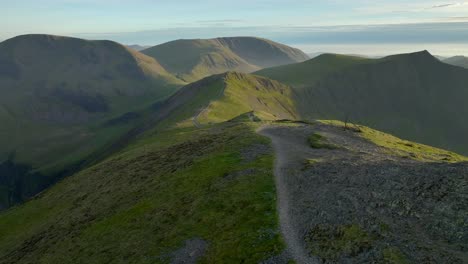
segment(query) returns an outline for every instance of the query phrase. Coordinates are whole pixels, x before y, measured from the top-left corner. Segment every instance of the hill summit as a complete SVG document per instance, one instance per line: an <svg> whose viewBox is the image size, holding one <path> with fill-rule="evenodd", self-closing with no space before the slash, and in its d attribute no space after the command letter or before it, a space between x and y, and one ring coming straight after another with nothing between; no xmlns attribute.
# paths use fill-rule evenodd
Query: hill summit
<svg viewBox="0 0 468 264"><path fill-rule="evenodd" d="M278 43L266 39L251 37L225 37L227 38L180 40L172 41L141 51L145 54L154 58L161 63L163 67L173 74L186 81L195 81L211 75L231 71L235 71L247 73L269 67L300 62L307 60L308 56L300 50Z"/></svg>

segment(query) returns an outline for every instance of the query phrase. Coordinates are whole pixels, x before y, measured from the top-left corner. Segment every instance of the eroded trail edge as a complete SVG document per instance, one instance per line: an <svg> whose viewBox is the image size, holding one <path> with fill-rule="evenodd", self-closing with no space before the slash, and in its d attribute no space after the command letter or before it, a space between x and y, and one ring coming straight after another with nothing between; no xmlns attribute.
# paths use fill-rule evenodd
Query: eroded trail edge
<svg viewBox="0 0 468 264"><path fill-rule="evenodd" d="M274 171L277 194L277 207L279 218L281 232L286 243L288 252L297 263L318 263L316 260L308 256L305 246L298 230L293 224L291 220L291 210L290 203L291 195L286 182L291 173L300 165L302 161L311 156L312 152L302 138L295 137L290 132L290 128L275 126L265 126L256 131L260 134L269 137L272 141L276 156L275 159ZM300 130L308 130L305 126Z"/></svg>
<svg viewBox="0 0 468 264"><path fill-rule="evenodd" d="M375 145L355 132L319 123L313 124L266 124L257 132L271 139L276 154L274 169L280 230L287 247L287 252L298 264L329 263L385 263L397 257L409 263L422 263L429 258L436 263L466 263L468 256L464 246L467 242L468 232L462 223L464 218L462 212L468 211L468 206L466 194L468 190L468 163L424 162L404 156L390 154L387 149ZM337 148L313 148L307 140L314 134L318 134Z"/></svg>

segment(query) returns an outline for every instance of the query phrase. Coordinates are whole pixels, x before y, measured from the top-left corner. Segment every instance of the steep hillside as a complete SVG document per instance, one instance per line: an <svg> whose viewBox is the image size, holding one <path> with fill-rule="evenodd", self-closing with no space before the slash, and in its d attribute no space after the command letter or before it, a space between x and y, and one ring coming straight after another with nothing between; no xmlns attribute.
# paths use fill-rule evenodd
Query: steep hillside
<svg viewBox="0 0 468 264"><path fill-rule="evenodd" d="M110 141L129 128L125 123L114 126L101 126L107 120L115 118L125 113L139 110L171 94L184 83L171 75L154 59L110 41L89 41L66 37L43 35L26 35L13 38L0 43L0 136L0 167L4 168L0 176L0 196L5 198L0 200L0 208L29 196L43 188L53 181L49 176L58 173L87 156L91 152ZM35 170L29 176L27 172L18 172L18 168L24 168Z"/></svg>
<svg viewBox="0 0 468 264"><path fill-rule="evenodd" d="M143 53L152 57L161 63L167 70L180 78L189 82L198 80L204 77L229 71L235 71L249 73L264 68L304 61L309 58L302 51L269 40L251 37L233 37L231 38L203 39L189 40L178 40L159 45L142 51Z"/></svg>
<svg viewBox="0 0 468 264"><path fill-rule="evenodd" d="M468 70L448 65L439 61L426 52L398 55L379 59L366 59L337 55L322 55L312 60L303 63L262 70L256 73L290 85L294 87L297 108L302 118L315 119L336 119L356 122L394 134L407 139L453 150L464 154L468 153L468 141L465 136L468 131L468 123L464 121L468 113L468 108L464 101L468 96L466 85L468 81Z"/></svg>
<svg viewBox="0 0 468 264"><path fill-rule="evenodd" d="M297 112L291 99L292 95L289 87L262 77L233 72L208 77L183 87L167 100L154 104L141 113L138 122L130 122L134 126L104 148L99 149L90 155L88 159L92 163L103 159L114 153L119 151L135 140L143 136L150 130L164 130L175 127L194 127L201 128L211 124L232 121L296 119ZM111 121L119 123L120 119L127 120L126 115Z"/></svg>
<svg viewBox="0 0 468 264"><path fill-rule="evenodd" d="M175 128L150 132L126 149L101 163L60 182L31 201L0 214L0 263L170 263L193 263L196 258L202 263L257 263L280 254L284 246L278 232L274 199L275 191L272 173L273 153L267 139L256 134L252 126L241 123L225 123L202 129L190 128Z"/></svg>
<svg viewBox="0 0 468 264"><path fill-rule="evenodd" d="M463 67L468 69L468 58L463 56L455 56L453 57L447 58L442 60L443 62L451 65Z"/></svg>
<svg viewBox="0 0 468 264"><path fill-rule="evenodd" d="M65 179L30 201L0 214L0 263L262 263L289 263L295 256L290 249L290 244L284 244L277 215L284 207L275 208L277 193L290 191L292 211L285 216L304 242L307 252L326 261L344 258L351 263L384 263L396 257L417 263L426 258L443 262L457 263L466 255L461 249L466 233L458 211L467 209L462 196L466 180L466 164L442 163L447 156L451 162L467 160L455 154L400 140L372 130L365 130L361 133L347 131L333 125L287 122L252 122L243 117L227 122L197 127L155 127L103 162ZM308 146L307 137L312 136L319 132L322 140L335 145L333 149L319 149ZM381 148L368 141L367 137L377 142L391 138L390 143L407 148L405 154L388 144ZM275 152L268 139L254 132L260 128L267 129L275 128L272 133ZM423 162L412 159L420 154L420 148L430 149L434 155ZM287 162L278 161L276 166L289 165L287 169L273 171L273 156L276 151L276 159L286 158ZM299 177L290 177L283 184L273 177L278 171ZM278 139L288 147L278 148ZM293 151L286 156L280 151ZM276 134L276 127L284 132ZM444 185L436 185L441 180Z"/></svg>

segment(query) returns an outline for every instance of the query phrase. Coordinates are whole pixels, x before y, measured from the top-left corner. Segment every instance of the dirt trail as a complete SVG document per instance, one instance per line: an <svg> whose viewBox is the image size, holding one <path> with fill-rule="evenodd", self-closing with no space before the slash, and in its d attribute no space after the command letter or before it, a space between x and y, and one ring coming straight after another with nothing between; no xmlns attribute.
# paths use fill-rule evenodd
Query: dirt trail
<svg viewBox="0 0 468 264"><path fill-rule="evenodd" d="M272 140L276 155L275 168L275 180L277 192L277 203L281 232L287 245L287 250L291 256L298 264L305 263L318 263L317 261L309 257L307 253L303 242L297 230L291 221L290 202L290 194L286 183L291 171L300 166L305 159L314 156L313 151L307 145L302 138L292 137L289 128L269 126L267 127L262 127L258 132L262 135L269 137ZM307 130L305 127L300 130Z"/></svg>
<svg viewBox="0 0 468 264"><path fill-rule="evenodd" d="M459 251L455 243L434 243L442 239L460 241L459 234L468 234L465 230L455 224L460 216L450 207L467 207L465 203L466 199L463 195L468 178L468 164L424 163L389 155L385 150L360 137L356 133L339 128L322 124L303 125L268 125L259 129L257 133L269 137L272 141L276 155L275 168L275 179L277 191L277 203L281 232L286 243L288 253L298 264L319 263L326 261L337 263L371 263L382 262L383 252L390 247L400 250L402 255L417 263L429 258L438 263L460 263L458 257L465 258L466 254ZM320 243L328 243L341 237L334 231L351 225L359 226L363 233L372 234L379 238L370 245L351 240L352 251L348 252L344 249L323 253L320 258L310 257L310 244L306 244L306 238L311 230L326 233L311 238L329 237L329 241L313 241L321 253ZM312 149L306 140L314 133L318 133L326 137L329 142L341 147L335 150L325 149ZM416 232L414 227L425 227ZM443 222L444 228L437 228ZM386 230L379 229L386 225ZM307 160L313 160L312 165Z"/></svg>
<svg viewBox="0 0 468 264"><path fill-rule="evenodd" d="M272 141L276 153L275 168L275 179L277 191L278 207L281 230L288 248L289 253L298 264L305 263L319 263L318 259L309 256L304 242L303 235L306 231L302 219L296 219L298 208L292 207L293 199L296 199L293 188L297 187L292 185L292 179L302 177L302 169L306 160L329 160L350 158L346 150L313 149L308 145L308 137L314 133L319 133L325 136L336 145L342 146L349 150L358 151L362 153L376 154L380 153L380 149L364 140L357 137L350 137L348 132L338 128L320 124L315 125L275 126L276 125L265 126L257 130L259 134L269 137Z"/></svg>

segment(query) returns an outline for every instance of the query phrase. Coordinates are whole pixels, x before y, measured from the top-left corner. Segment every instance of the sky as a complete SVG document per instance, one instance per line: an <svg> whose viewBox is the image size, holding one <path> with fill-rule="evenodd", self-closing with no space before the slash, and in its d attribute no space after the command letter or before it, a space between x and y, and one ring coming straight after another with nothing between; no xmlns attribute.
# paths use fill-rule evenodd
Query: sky
<svg viewBox="0 0 468 264"><path fill-rule="evenodd" d="M443 55L468 55L468 0L419 0L413 1L389 0L210 0L59 0L0 0L0 41L22 34L39 33L71 36L89 39L108 39L127 44L154 45L180 38L208 38L226 36L255 36L267 38L300 48L309 53L326 52L378 55L416 51L426 49L434 54Z"/></svg>

